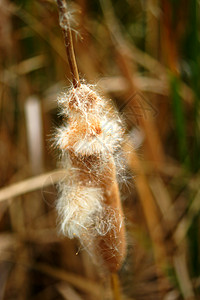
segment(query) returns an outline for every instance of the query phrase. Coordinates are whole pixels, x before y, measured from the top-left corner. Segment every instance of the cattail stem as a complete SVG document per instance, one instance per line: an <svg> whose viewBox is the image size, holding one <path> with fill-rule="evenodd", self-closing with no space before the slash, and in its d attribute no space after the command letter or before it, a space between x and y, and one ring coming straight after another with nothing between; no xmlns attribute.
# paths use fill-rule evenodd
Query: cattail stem
<svg viewBox="0 0 200 300"><path fill-rule="evenodd" d="M111 273L111 285L113 296L113 300L121 300L121 296L120 287L119 278L117 273Z"/></svg>
<svg viewBox="0 0 200 300"><path fill-rule="evenodd" d="M62 29L64 36L66 51L70 68L72 74L73 80L73 86L76 88L80 86L80 82L77 65L75 57L71 30L68 17L66 12L67 10L67 6L65 1L63 0L57 0L58 10L59 8L60 20L60 25Z"/></svg>

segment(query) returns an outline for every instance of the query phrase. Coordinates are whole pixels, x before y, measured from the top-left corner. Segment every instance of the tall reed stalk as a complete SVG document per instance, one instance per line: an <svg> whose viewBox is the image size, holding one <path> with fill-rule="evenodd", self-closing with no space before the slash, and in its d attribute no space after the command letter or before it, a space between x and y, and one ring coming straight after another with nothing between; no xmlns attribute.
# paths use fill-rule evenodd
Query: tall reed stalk
<svg viewBox="0 0 200 300"><path fill-rule="evenodd" d="M123 130L120 118L109 102L95 92L94 87L87 84L80 83L73 47L72 37L69 23L66 2L59 0L57 2L60 14L60 25L63 31L64 35L66 50L72 75L73 87L67 92L62 93L58 98L58 102L64 119L64 125L57 132L55 136L55 144L60 149L62 165L66 170L66 176L59 184L59 197L57 203L57 209L62 233L70 238L77 237L83 246L91 255L96 263L107 272L115 274L121 267L125 257L126 251L126 244L124 220L117 178L118 172L118 162L121 151L121 145L123 138ZM113 274L115 284L112 285L114 294L119 293L118 282ZM120 294L116 299L120 299Z"/></svg>

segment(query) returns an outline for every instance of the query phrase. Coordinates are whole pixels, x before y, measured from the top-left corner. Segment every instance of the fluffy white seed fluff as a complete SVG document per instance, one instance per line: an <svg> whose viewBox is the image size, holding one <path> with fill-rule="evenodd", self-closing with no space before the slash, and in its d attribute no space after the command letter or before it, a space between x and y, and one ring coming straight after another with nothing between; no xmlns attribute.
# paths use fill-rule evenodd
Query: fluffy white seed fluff
<svg viewBox="0 0 200 300"><path fill-rule="evenodd" d="M114 119L110 119L106 116L102 116L101 119L96 118L95 122L99 124L99 128L101 129L101 132L96 132L94 126L90 124L90 120L87 120L87 127L84 121L80 119L80 121L75 121L67 126L59 129L57 133L57 144L61 150L69 150L73 151L78 154L85 156L95 154L106 153L108 152L112 153L117 150L121 142L122 138L122 130L119 122ZM84 131L80 131L84 128Z"/></svg>
<svg viewBox="0 0 200 300"><path fill-rule="evenodd" d="M97 95L91 88L90 86L85 84L81 84L80 87L70 89L67 93L65 92L61 93L59 97L58 98L58 105L62 108L63 114L69 115L72 117L73 115L76 119L76 114L80 114L87 119L88 114L89 114L95 113L96 107L98 107L98 113L101 113L105 105L105 103L102 98Z"/></svg>
<svg viewBox="0 0 200 300"><path fill-rule="evenodd" d="M118 157L115 153L119 153L122 140L123 132L120 120L118 116L102 97L101 97L87 85L81 83L80 87L70 89L69 93L62 93L58 99L58 103L61 108L62 114L66 119L66 125L58 129L55 139L56 146L61 150L62 158L62 166L66 169L67 173L66 177L59 185L59 197L57 201L57 208L61 232L71 238L78 237L84 246L89 241L91 242L92 238L97 235L104 236L116 226L116 219L122 220L118 211L106 206L104 202L104 196L102 188L98 182L101 183L102 170L107 163L109 156ZM87 166L84 172L84 180L80 179L83 171L76 162L76 158L85 162ZM87 160L92 156L96 158L94 164L87 165ZM95 183L91 181L91 174L95 171L96 180ZM69 157L73 153L73 160ZM119 223L119 231L121 225Z"/></svg>
<svg viewBox="0 0 200 300"><path fill-rule="evenodd" d="M70 238L77 237L81 239L83 232L95 226L95 216L102 214L102 194L101 189L89 187L73 185L70 186L62 183L60 187L61 193L59 200L57 203L57 210L60 217L60 228L62 233Z"/></svg>

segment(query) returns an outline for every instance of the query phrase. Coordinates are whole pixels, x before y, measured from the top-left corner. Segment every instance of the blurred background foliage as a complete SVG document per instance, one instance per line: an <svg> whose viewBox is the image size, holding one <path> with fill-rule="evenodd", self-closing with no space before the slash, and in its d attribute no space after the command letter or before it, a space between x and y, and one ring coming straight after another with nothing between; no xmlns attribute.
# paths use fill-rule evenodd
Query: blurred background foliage
<svg viewBox="0 0 200 300"><path fill-rule="evenodd" d="M112 98L123 119L129 141L124 147L134 146L126 153L127 163L125 178L120 184L123 203L126 218L128 247L127 258L120 273L122 299L146 299L151 300L200 299L200 176L199 172L200 160L200 104L200 53L199 0L139 0L95 1L79 0L69 2L75 50L81 78L93 84L108 98ZM110 287L100 270L95 267L86 253L75 240L63 239L57 235L55 210L56 192L55 183L62 177L62 172L53 172L57 167L57 156L51 149L51 139L55 126L60 124L56 101L57 94L66 86L71 86L71 76L68 64L62 35L59 25L56 3L52 0L0 0L0 166L1 170L0 211L0 299L68 299L72 300L89 299L111 299Z"/></svg>

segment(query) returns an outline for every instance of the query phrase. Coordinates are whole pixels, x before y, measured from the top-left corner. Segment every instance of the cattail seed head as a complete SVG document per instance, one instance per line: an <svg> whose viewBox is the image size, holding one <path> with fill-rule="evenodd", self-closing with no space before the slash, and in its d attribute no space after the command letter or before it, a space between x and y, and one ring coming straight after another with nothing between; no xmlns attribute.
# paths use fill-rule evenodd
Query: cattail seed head
<svg viewBox="0 0 200 300"><path fill-rule="evenodd" d="M78 237L83 245L93 256L100 257L104 266L110 271L114 272L119 269L124 259L126 246L124 220L116 174L117 174L116 167L115 154L119 153L121 144L123 137L123 132L120 119L117 115L109 106L105 100L101 97L86 84L81 84L79 87L71 89L68 93L64 93L58 98L58 102L62 110L62 114L68 118L66 125L58 129L55 139L56 146L61 150L63 167L66 169L66 176L59 185L59 198L57 202L57 209L59 217L60 227L63 234L71 238Z"/></svg>

